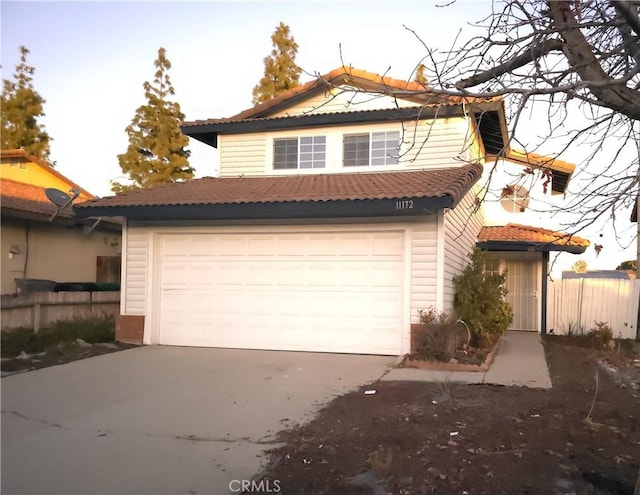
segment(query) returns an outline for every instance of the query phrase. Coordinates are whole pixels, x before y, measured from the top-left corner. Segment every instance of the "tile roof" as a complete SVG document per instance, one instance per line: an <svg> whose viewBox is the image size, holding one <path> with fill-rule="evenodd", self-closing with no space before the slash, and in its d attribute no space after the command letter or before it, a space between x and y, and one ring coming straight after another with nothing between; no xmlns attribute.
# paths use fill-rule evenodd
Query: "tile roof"
<svg viewBox="0 0 640 495"><path fill-rule="evenodd" d="M186 127L233 122L240 122L255 119L262 119L267 118L277 111L286 106L289 101L301 98L306 94L326 90L336 86L345 85L356 87L366 91L381 93L403 98L418 103L423 106L459 105L463 103L479 103L502 102L499 97L489 98L465 97L435 94L428 91L430 86L413 81L407 81L393 78L350 67L342 66L290 90L282 93L273 98L230 117L191 121L182 123Z"/></svg>
<svg viewBox="0 0 640 495"><path fill-rule="evenodd" d="M50 218L57 210L56 206L51 203L47 198L45 194L45 188L5 178L0 178L0 207L4 215L9 210L35 215L35 218L45 217ZM76 220L72 208L69 207L58 213L57 217ZM113 218L111 217L102 219L111 224L116 224L120 225L123 221L119 218ZM85 194L81 194L79 198L86 198Z"/></svg>
<svg viewBox="0 0 640 495"><path fill-rule="evenodd" d="M95 196L71 180L60 173L47 162L27 153L24 149L13 149L9 150L0 150L0 158L4 159L19 158L27 162L31 162L48 171L47 172L65 182L75 189L80 192L80 197L83 199L87 199L94 198Z"/></svg>
<svg viewBox="0 0 640 495"><path fill-rule="evenodd" d="M482 228L478 236L478 242L506 242L521 243L542 244L552 246L565 246L570 247L585 248L591 245L589 241L573 235L542 228L511 223L504 226L486 226Z"/></svg>
<svg viewBox="0 0 640 495"><path fill-rule="evenodd" d="M454 206L482 175L482 164L469 164L463 166L441 169L389 172L317 174L282 176L203 178L124 193L119 195L86 201L73 206L78 210L90 208L152 206L210 205L300 202L325 202L345 200L364 200L409 198L452 197Z"/></svg>
<svg viewBox="0 0 640 495"><path fill-rule="evenodd" d="M45 196L45 188L24 183L4 178L0 178L0 204L3 209L9 209L44 215L52 215L57 209ZM65 217L73 217L71 209L66 209L59 215Z"/></svg>

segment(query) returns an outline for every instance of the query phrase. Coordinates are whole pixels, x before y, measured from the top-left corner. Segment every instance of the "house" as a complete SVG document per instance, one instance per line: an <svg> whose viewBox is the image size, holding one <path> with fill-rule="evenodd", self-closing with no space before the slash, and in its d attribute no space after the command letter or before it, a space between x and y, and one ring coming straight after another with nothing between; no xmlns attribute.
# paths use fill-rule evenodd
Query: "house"
<svg viewBox="0 0 640 495"><path fill-rule="evenodd" d="M461 272L479 239L505 256L520 258L536 268L513 278L518 289L540 284L545 253L558 248L578 252L586 247L563 234L540 230L523 236L517 229L485 230L484 178L507 158L514 168L542 181L550 194L563 195L573 171L573 165L532 154L519 153L510 149L502 100L438 96L419 83L402 81L355 69L342 67L232 117L184 123L182 132L219 150L220 177L198 179L75 204L74 210L79 217L111 215L124 216L122 303L117 335L121 340L158 344L400 355L409 351L412 324L418 323L418 310L430 307L450 311L454 297L453 276ZM522 200L517 189L501 193L505 203ZM526 329L540 331L539 318L536 326Z"/></svg>
<svg viewBox="0 0 640 495"><path fill-rule="evenodd" d="M119 282L119 268L121 249L121 223L112 220L100 222L91 232L87 233L95 224L95 220L74 218L71 208L66 208L56 214L58 208L46 198L45 192L46 188L55 188L66 193L72 189L78 193L77 202L95 199L93 195L61 174L47 163L30 155L22 149L1 151L0 181L1 245L1 294L14 294L21 291L36 290L52 290L54 282Z"/></svg>

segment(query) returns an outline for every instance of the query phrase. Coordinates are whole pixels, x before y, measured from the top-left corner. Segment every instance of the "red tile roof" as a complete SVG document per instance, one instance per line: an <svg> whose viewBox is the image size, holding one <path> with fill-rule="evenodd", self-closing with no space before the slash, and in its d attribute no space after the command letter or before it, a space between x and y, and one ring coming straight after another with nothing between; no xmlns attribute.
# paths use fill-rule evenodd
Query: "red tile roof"
<svg viewBox="0 0 640 495"><path fill-rule="evenodd" d="M0 199L2 209L8 209L46 215L52 215L57 209L45 196L45 188L24 183L4 178L0 178ZM73 217L70 207L59 214L63 217Z"/></svg>
<svg viewBox="0 0 640 495"><path fill-rule="evenodd" d="M284 92L273 98L230 117L224 118L200 120L184 122L183 126L190 126L205 125L225 122L237 122L259 118L267 118L282 108L287 106L288 102L309 93L325 91L336 86L345 85L356 87L366 91L405 98L425 106L458 105L465 103L481 103L500 102L501 98L481 98L437 95L428 91L430 87L414 81L405 81L350 67L342 66L288 91Z"/></svg>
<svg viewBox="0 0 640 495"><path fill-rule="evenodd" d="M538 244L545 244L553 246L589 247L590 243L588 240L565 233L555 231L542 228L510 223L504 226L495 226L483 227L478 236L478 242L512 242L516 243L520 242Z"/></svg>
<svg viewBox="0 0 640 495"><path fill-rule="evenodd" d="M75 205L76 209L115 207L240 204L251 203L314 202L407 198L452 197L454 206L482 175L482 164L469 164L464 166L441 169L393 172L317 174L285 176L203 178L124 193L120 195L91 200Z"/></svg>
<svg viewBox="0 0 640 495"><path fill-rule="evenodd" d="M95 196L83 188L60 173L47 162L27 153L24 149L13 149L9 150L0 150L0 159L18 158L23 160L26 162L31 162L36 164L46 170L50 174L67 183L72 188L78 191L82 199L87 199L94 198Z"/></svg>

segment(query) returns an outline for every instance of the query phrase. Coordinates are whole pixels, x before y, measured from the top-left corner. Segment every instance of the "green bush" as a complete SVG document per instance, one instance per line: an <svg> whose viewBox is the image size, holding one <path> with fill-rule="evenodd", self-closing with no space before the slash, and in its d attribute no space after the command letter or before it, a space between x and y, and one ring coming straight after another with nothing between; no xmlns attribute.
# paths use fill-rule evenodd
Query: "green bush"
<svg viewBox="0 0 640 495"><path fill-rule="evenodd" d="M57 321L52 328L42 330L35 335L32 328L24 327L2 332L0 336L0 349L3 357L14 357L24 351L29 354L39 353L56 346L61 343L70 343L79 338L89 343L110 342L115 341L115 322L113 318L103 317L105 318L79 319Z"/></svg>
<svg viewBox="0 0 640 495"><path fill-rule="evenodd" d="M456 313L460 319L467 323L472 334L472 345L480 347L490 346L504 333L512 322L513 316L512 308L504 299L507 293L505 285L506 279L506 271L501 272L492 268L486 254L476 248L469 256L469 262L461 274L453 278L455 291L454 306Z"/></svg>

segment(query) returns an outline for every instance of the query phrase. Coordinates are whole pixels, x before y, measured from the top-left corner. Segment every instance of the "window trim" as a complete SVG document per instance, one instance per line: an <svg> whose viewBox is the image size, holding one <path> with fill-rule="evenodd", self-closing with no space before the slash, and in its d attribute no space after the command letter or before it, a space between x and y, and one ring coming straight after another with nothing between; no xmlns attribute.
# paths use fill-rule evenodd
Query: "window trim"
<svg viewBox="0 0 640 495"><path fill-rule="evenodd" d="M294 136L273 138L272 143L272 157L271 164L274 171L308 170L325 169L327 166L327 135L304 135L302 136ZM296 160L295 167L286 166L286 162L283 167L276 164L276 144L280 142L291 141L296 141ZM285 152L285 162L289 154ZM309 150L304 148L309 146Z"/></svg>
<svg viewBox="0 0 640 495"><path fill-rule="evenodd" d="M358 133L351 133L343 134L342 145L342 166L345 168L360 167L388 167L398 165L400 157L401 137L399 131L391 130L380 130L378 131L369 131ZM365 136L368 138L368 148L367 152L368 164L362 164L354 163L352 164L346 164L347 156L346 144L347 138L361 138ZM359 142L354 142L356 149L352 151L350 149L349 153L355 153L354 159L349 158L350 162L352 160L356 161L361 157L357 156L359 151L357 147ZM390 148L389 144L394 142L398 144L393 148L398 155L390 155ZM384 150L383 156L374 156L374 151ZM380 143L384 143L382 148L374 148L374 143ZM375 140L375 135L383 135L383 139ZM383 163L375 163L373 162L382 159ZM389 135L394 135L391 140Z"/></svg>

